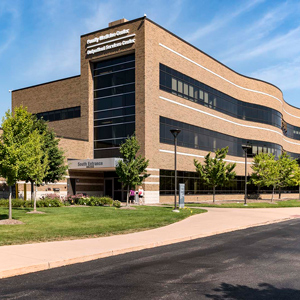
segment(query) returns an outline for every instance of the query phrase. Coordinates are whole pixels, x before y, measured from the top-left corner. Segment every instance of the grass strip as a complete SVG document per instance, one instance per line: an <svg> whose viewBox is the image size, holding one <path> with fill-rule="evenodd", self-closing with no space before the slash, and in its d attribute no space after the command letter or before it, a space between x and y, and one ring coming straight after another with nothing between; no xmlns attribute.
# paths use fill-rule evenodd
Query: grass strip
<svg viewBox="0 0 300 300"><path fill-rule="evenodd" d="M184 219L192 215L206 212L205 210L195 209L185 209L180 211L180 213L173 213L171 207L163 207L141 206L133 210L119 209L111 207L74 207L40 208L39 211L45 212L45 214L26 214L33 209L27 208L13 208L13 218L22 221L26 225L0 225L0 246L5 245L29 243L82 238L96 237L127 233L151 229L167 225ZM8 217L8 208L0 208L0 221Z"/></svg>
<svg viewBox="0 0 300 300"><path fill-rule="evenodd" d="M185 206L190 207L208 207L229 208L274 208L295 207L300 207L300 201L298 200L288 200L284 201L274 201L273 203L267 202L256 202L258 203L253 202L247 203L246 207L243 202L242 200L240 203L222 203L218 204L202 203L189 203L185 204Z"/></svg>

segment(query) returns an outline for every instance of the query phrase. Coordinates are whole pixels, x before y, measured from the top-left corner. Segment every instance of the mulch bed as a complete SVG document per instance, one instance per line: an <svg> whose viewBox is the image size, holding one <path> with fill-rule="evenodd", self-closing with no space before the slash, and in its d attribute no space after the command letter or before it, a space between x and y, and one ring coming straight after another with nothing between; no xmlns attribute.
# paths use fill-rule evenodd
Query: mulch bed
<svg viewBox="0 0 300 300"><path fill-rule="evenodd" d="M0 225L21 225L26 224L18 220L10 219L12 220L8 219L4 219L6 220L0 220Z"/></svg>

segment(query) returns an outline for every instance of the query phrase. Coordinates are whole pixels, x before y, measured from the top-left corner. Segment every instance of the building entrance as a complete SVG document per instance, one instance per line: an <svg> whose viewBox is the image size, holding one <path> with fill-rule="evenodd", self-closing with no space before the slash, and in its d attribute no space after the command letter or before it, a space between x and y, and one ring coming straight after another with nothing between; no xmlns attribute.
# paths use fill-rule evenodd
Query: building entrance
<svg viewBox="0 0 300 300"><path fill-rule="evenodd" d="M114 182L113 178L105 178L104 185L104 196L108 196L112 198L113 200L114 198Z"/></svg>

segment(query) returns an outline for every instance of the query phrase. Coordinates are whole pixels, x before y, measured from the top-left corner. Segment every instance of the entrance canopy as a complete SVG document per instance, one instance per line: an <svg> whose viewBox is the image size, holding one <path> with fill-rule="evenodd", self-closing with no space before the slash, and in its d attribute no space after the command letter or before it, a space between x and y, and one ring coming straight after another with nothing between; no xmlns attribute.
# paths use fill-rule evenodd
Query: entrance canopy
<svg viewBox="0 0 300 300"><path fill-rule="evenodd" d="M91 170L106 171L110 171L115 170L116 167L118 163L118 161L122 160L122 158L103 158L101 159L95 159L75 160L68 160L68 166L69 170Z"/></svg>

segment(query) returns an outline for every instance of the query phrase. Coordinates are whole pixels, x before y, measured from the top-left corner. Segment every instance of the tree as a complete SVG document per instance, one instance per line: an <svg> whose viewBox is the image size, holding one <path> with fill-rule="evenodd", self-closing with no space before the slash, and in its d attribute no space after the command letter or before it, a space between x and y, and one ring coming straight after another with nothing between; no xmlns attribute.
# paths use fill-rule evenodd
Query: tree
<svg viewBox="0 0 300 300"><path fill-rule="evenodd" d="M215 202L215 188L219 186L224 186L237 175L234 170L236 163L230 163L226 164L225 159L228 152L228 147L220 149L215 150L215 157L211 157L211 151L206 155L204 159L204 165L201 165L201 163L194 159L194 163L197 172L201 180L202 180L209 186L213 187L213 202Z"/></svg>
<svg viewBox="0 0 300 300"><path fill-rule="evenodd" d="M127 190L127 207L129 204L129 189L136 186L141 184L150 174L146 174L146 169L149 163L150 162L140 155L137 156L137 152L140 150L140 146L134 134L133 136L127 138L125 142L120 146L120 151L124 159L119 161L116 167L116 172L119 177L119 180Z"/></svg>
<svg viewBox="0 0 300 300"><path fill-rule="evenodd" d="M53 130L48 128L48 124L43 120L38 120L36 116L28 112L27 109L21 106L14 109L14 113L8 111L5 116L2 123L3 133L0 139L0 174L6 179L10 189L10 211L9 215L11 218L11 186L19 180L29 181L33 184L39 185L43 182L53 182L61 180L66 171L67 167L64 163L64 158L63 151L58 148L59 140L56 139ZM32 189L32 199L34 199L34 211L36 211L36 194Z"/></svg>
<svg viewBox="0 0 300 300"><path fill-rule="evenodd" d="M275 156L272 154L266 154L262 153L254 156L254 162L252 166L253 172L251 177L251 181L255 184L259 186L272 186L272 196L271 201L273 201L275 188L279 188L279 200L281 197L281 188L289 186L295 185L295 180L294 173L298 167L297 161L292 159L285 153L279 156L278 160L275 160Z"/></svg>
<svg viewBox="0 0 300 300"><path fill-rule="evenodd" d="M252 166L251 167L253 171L251 175L250 181L259 187L264 186L268 186L266 187L272 186L272 196L271 201L273 201L274 193L275 188L278 186L279 174L279 169L274 155L270 153L269 154L265 153L260 153L254 157Z"/></svg>
<svg viewBox="0 0 300 300"><path fill-rule="evenodd" d="M12 187L18 180L22 180L27 169L29 161L28 150L27 151L30 141L30 136L32 133L32 129L33 121L29 113L21 107L14 110L14 114L9 110L6 112L2 122L2 126L3 132L0 138L0 175L5 178L7 183L9 186L9 219L12 219L12 204L11 200L12 196Z"/></svg>
<svg viewBox="0 0 300 300"><path fill-rule="evenodd" d="M30 177L31 182L36 184L36 186L42 184L42 183L47 175L47 172L49 168L49 164L48 153L44 151L44 134L40 134L38 130L34 130L28 137L28 142L24 153L28 158L26 162L26 167L22 175L22 180L28 180ZM33 191L34 196L32 197L34 201L34 212L36 212L36 204L37 198L36 191Z"/></svg>
<svg viewBox="0 0 300 300"><path fill-rule="evenodd" d="M297 169L298 165L296 160L291 158L285 151L284 153L280 155L278 160L277 163L279 176L278 174L279 199L281 199L281 188L294 185L293 179L293 172Z"/></svg>
<svg viewBox="0 0 300 300"><path fill-rule="evenodd" d="M48 154L48 170L46 174L43 179L44 182L49 182L53 183L61 180L66 173L68 167L65 163L65 158L63 150L59 148L59 140L56 135L53 129L49 128L48 123L43 120L44 119L40 119L35 121L34 126L39 132L43 137L43 151Z"/></svg>
<svg viewBox="0 0 300 300"><path fill-rule="evenodd" d="M300 169L299 164L295 169L292 176L292 181L294 185L294 186L298 186L299 188L299 201L300 199Z"/></svg>
<svg viewBox="0 0 300 300"><path fill-rule="evenodd" d="M39 157L40 161L36 161L37 171L40 175L36 178L37 174L33 174L32 172L28 172L27 177L23 180L31 182L31 187L32 199L34 199L34 212L36 209L36 193L34 190L34 182L38 186L43 182L49 182L53 183L62 179L65 174L66 174L67 166L64 162L65 159L63 151L58 146L59 142L53 130L48 127L48 123L41 119L37 119L37 117L33 115L33 130L37 130L41 138L41 154ZM46 162L47 168L45 172L40 173L45 165ZM42 175L43 175L42 179L38 179Z"/></svg>

